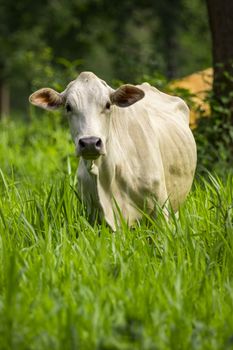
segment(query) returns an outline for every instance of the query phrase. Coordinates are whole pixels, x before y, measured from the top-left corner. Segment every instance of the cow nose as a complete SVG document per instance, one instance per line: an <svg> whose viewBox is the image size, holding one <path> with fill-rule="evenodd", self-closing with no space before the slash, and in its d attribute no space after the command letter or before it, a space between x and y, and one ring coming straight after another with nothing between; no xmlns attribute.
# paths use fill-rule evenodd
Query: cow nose
<svg viewBox="0 0 233 350"><path fill-rule="evenodd" d="M85 158L95 158L101 154L102 154L103 148L103 144L101 138L95 137L82 137L84 138L80 138L78 142L79 153Z"/></svg>
<svg viewBox="0 0 233 350"><path fill-rule="evenodd" d="M79 139L79 146L81 150L85 150L86 149L95 151L99 151L101 148L102 144L102 140L100 138L96 137L87 137Z"/></svg>

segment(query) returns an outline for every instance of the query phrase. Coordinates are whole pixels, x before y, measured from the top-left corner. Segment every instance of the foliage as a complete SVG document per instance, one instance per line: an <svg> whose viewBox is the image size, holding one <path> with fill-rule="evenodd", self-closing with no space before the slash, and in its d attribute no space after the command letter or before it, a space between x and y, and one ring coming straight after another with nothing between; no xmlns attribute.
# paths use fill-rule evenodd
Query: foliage
<svg viewBox="0 0 233 350"><path fill-rule="evenodd" d="M225 181L210 174L208 179L197 178L192 191L181 210L179 220L173 214L169 223L159 214L157 220L145 221L130 231L125 224L114 234L104 224L91 227L86 219L85 211L76 196L75 183L76 162L71 154L73 149L68 132L61 124L59 115L53 116L47 115L36 115L28 125L18 121L1 123L0 132L1 141L0 150L1 169L0 178L0 350L47 349L96 349L100 350L135 349L210 349L232 349L233 309L233 276L232 272L233 256L233 178L230 174Z"/></svg>
<svg viewBox="0 0 233 350"><path fill-rule="evenodd" d="M146 82L155 87L161 90L168 90L168 80L164 75L157 72L154 72L154 73L150 75L144 74L140 77L138 77L138 83L140 84L144 82Z"/></svg>
<svg viewBox="0 0 233 350"><path fill-rule="evenodd" d="M64 88L65 84L76 77L77 71L86 70L94 71L98 75L110 83L114 78L130 83L136 83L142 75L162 74L167 77L182 75L210 65L210 44L205 5L202 0L196 0L197 6L191 5L185 0L160 2L149 1L116 1L113 6L108 0L93 0L79 1L73 0L43 1L43 5L29 0L22 0L17 4L12 0L0 4L0 42L1 46L0 59L0 88L2 80L6 80L11 87L12 93L11 103L15 109L25 110L27 97L35 87L49 85ZM191 21L186 20L191 17L195 23L196 32L190 25ZM198 41L198 50L195 48ZM206 52L201 57L201 52Z"/></svg>
<svg viewBox="0 0 233 350"><path fill-rule="evenodd" d="M222 119L222 115L217 117L203 118L199 120L198 127L194 132L198 147L198 170L201 171L208 169L211 171L214 170L219 174L226 174L227 172L232 170L233 158L232 152L233 138L233 128L232 124L228 122L223 124Z"/></svg>
<svg viewBox="0 0 233 350"><path fill-rule="evenodd" d="M47 114L43 117L43 113L37 113L33 108L31 116L31 120L26 123L20 120L2 121L1 126L1 141L0 145L1 163L1 168L5 175L14 177L19 180L28 178L31 181L46 181L54 178L60 174L64 174L64 169L66 169L68 163L74 163L73 149L69 133L64 131L64 127L67 130L69 124L62 120L60 114Z"/></svg>
<svg viewBox="0 0 233 350"><path fill-rule="evenodd" d="M210 170L214 170L222 174L227 172L232 168L233 160L233 135L232 112L231 108L232 102L232 90L226 95L219 95L217 97L211 91L206 101L212 106L211 116L208 118L203 118L201 111L198 121L198 126L195 132L195 137L198 145L199 171L203 170L203 168L207 168ZM226 72L227 80L232 81L233 77Z"/></svg>

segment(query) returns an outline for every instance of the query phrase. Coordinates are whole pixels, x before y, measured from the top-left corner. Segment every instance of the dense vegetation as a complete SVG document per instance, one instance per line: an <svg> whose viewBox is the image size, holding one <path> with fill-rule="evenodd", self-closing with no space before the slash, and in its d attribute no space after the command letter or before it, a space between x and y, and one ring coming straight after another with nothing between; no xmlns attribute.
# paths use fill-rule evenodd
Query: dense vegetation
<svg viewBox="0 0 233 350"><path fill-rule="evenodd" d="M76 195L75 176L77 161L73 155L73 148L65 122L60 122L60 116L36 116L26 125L21 121L7 121L0 124L0 157L1 161L0 178L0 344L0 350L17 349L92 349L106 350L137 349L232 349L233 273L233 178L231 173L223 180L209 173L206 179L197 176L191 193L181 210L179 219L173 217L168 224L160 214L156 221L149 220L130 230L124 224L114 234L104 224L91 227L87 221L85 211Z"/></svg>
<svg viewBox="0 0 233 350"><path fill-rule="evenodd" d="M34 89L46 85L61 89L82 70L89 70L94 72L109 83L114 79L132 83L136 82L145 75L153 76L158 74L162 74L169 78L182 76L207 67L211 65L211 47L207 16L207 10L203 0L196 0L192 3L187 0L169 0L157 2L150 0L143 1L119 0L112 3L106 0L63 0L36 2L29 0L22 0L16 3L12 0L0 2L0 98L1 96L1 86L10 92L10 102L11 108L16 109L27 110L27 96Z"/></svg>

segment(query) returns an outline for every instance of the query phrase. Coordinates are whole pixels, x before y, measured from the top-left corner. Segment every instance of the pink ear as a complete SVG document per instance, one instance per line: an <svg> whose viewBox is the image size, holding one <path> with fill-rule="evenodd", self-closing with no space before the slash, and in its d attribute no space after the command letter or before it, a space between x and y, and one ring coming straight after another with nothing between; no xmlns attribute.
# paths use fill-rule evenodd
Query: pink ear
<svg viewBox="0 0 233 350"><path fill-rule="evenodd" d="M43 88L33 93L29 98L30 103L44 109L48 110L52 110L56 109L60 107L64 104L62 96L59 93L52 89L48 88Z"/></svg>
<svg viewBox="0 0 233 350"><path fill-rule="evenodd" d="M145 95L144 91L132 85L126 84L127 85L123 85L116 90L110 97L111 100L113 104L115 104L120 107L127 107L133 104L142 99Z"/></svg>

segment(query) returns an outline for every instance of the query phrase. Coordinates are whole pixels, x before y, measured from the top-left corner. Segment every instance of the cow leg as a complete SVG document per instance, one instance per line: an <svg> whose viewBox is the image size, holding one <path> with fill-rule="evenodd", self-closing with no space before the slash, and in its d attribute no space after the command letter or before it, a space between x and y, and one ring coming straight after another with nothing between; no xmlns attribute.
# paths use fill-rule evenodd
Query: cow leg
<svg viewBox="0 0 233 350"><path fill-rule="evenodd" d="M167 192L167 191L166 187L165 182L160 182L157 186L157 191L156 189L157 197L157 201L159 205L162 209L163 214L166 221L168 221L170 216L170 212L169 207L170 207L169 196Z"/></svg>

